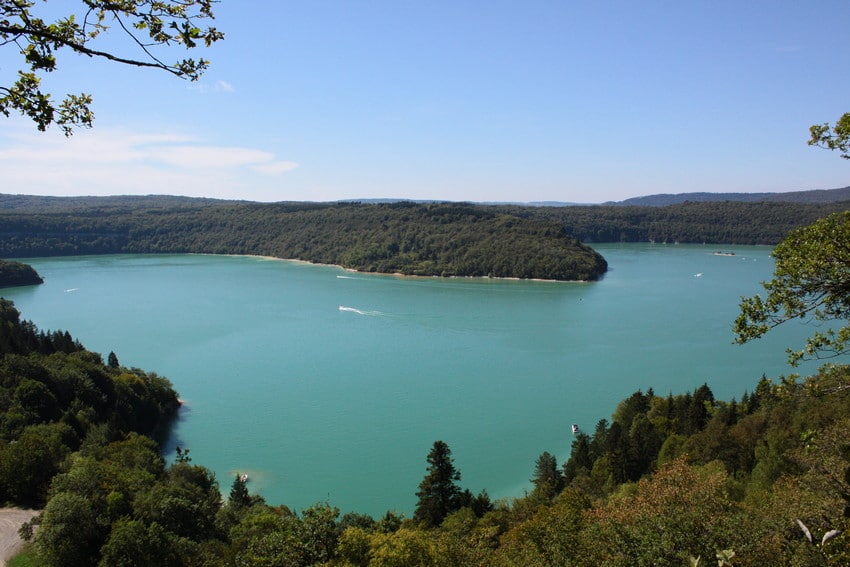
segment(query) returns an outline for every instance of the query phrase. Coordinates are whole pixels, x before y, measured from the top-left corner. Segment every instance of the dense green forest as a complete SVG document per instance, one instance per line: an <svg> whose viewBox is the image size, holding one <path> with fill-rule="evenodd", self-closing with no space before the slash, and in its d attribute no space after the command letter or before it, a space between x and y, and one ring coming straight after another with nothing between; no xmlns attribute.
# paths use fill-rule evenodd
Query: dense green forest
<svg viewBox="0 0 850 567"><path fill-rule="evenodd" d="M171 197L50 198L0 195L0 257L15 258L61 255L124 253L184 253L251 254L337 265L361 271L413 275L510 277L569 280L595 280L608 268L603 258L581 242L643 242L737 244L777 244L790 230L845 208L846 204L708 202L679 204L663 207L602 206L546 207L433 203L282 203L270 204Z"/></svg>
<svg viewBox="0 0 850 567"><path fill-rule="evenodd" d="M792 229L809 224L829 214L850 208L847 202L812 204L781 202L690 202L659 207L649 206L531 207L503 206L496 210L526 218L559 223L568 234L586 243L611 242L704 243L717 244L778 244Z"/></svg>
<svg viewBox="0 0 850 567"><path fill-rule="evenodd" d="M22 286L43 283L43 279L39 275L31 266L19 262L0 260L0 288L5 287Z"/></svg>
<svg viewBox="0 0 850 567"><path fill-rule="evenodd" d="M850 200L850 186L836 189L825 189L785 192L751 193L697 192L673 194L658 194L635 197L614 203L604 203L606 204L663 206L687 202L725 201L762 202L768 201L775 202L810 203L814 204L846 201Z"/></svg>
<svg viewBox="0 0 850 567"><path fill-rule="evenodd" d="M281 204L182 202L177 206L155 204L139 205L105 199L102 206L72 206L66 210L17 208L0 211L0 256L9 257L118 253L184 253L251 254L337 265L361 271L429 276L481 276L573 280L597 280L607 269L606 261L597 253L568 235L556 223L521 218L482 207L458 204Z"/></svg>
<svg viewBox="0 0 850 567"><path fill-rule="evenodd" d="M30 505L44 504L51 478L66 465L65 458L85 446L104 445L132 434L153 435L165 429L178 408L177 396L169 381L152 373L120 367L113 353L105 364L100 355L88 351L66 331L40 332L31 322L20 319L20 314L10 301L0 298L0 500Z"/></svg>
<svg viewBox="0 0 850 567"><path fill-rule="evenodd" d="M515 499L492 502L485 490L476 495L465 489L448 444L437 440L426 458L426 474L415 493L418 500L412 519L391 511L378 518L352 512L343 515L328 501L300 511L264 502L237 476L224 493L210 470L192 463L188 451L179 449L174 464L166 466L156 444L147 437L176 406L176 397L166 379L121 367L113 353L105 364L64 332L39 332L4 301L0 344L3 396L0 493L8 502L46 502L42 515L21 531L34 541L25 555L34 565L165 566L454 566L458 565L527 566L842 566L850 563L850 367L827 363L813 376L754 377L752 389L731 400L717 400L707 383L692 392L657 394L651 389L634 391L591 431L576 431L569 460L561 464L546 451L529 468L531 491ZM775 251L777 266L766 297L745 298L735 329L740 341L752 340L802 310L821 323L844 325L835 334L816 328L825 337L806 344L801 357L836 356L849 352L846 273L850 262L850 211L793 232Z"/></svg>

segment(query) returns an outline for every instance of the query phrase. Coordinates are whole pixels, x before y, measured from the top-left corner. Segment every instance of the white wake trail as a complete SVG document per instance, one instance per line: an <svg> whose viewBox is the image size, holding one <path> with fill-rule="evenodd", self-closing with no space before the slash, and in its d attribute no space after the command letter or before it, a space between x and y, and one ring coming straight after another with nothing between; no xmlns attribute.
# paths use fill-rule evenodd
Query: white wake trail
<svg viewBox="0 0 850 567"><path fill-rule="evenodd" d="M367 311L361 310L351 307L340 305L338 309L339 311L348 312L354 313L358 315L369 316L380 316L385 314L378 311Z"/></svg>

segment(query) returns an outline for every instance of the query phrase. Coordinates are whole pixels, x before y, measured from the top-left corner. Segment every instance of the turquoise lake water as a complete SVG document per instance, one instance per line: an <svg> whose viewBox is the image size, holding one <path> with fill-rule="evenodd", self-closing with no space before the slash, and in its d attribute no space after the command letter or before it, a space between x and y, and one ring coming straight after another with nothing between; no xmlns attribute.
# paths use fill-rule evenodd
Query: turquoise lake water
<svg viewBox="0 0 850 567"><path fill-rule="evenodd" d="M105 354L114 350L123 366L135 366L169 377L186 403L168 447L186 446L194 462L213 469L226 492L236 472L250 474L249 489L297 510L324 500L346 511L380 514L389 509L411 515L431 444L439 439L449 444L462 477L460 484L476 493L485 487L493 499L519 496L528 486L537 455L548 450L562 461L569 456L572 422L590 431L600 418L610 418L616 403L638 389L654 388L656 394L683 393L707 382L719 399L730 399L754 388L758 378L789 373L784 351L811 330L801 327L778 329L767 339L743 346L732 345L731 328L741 296L758 293L774 267L767 247L725 247L736 255L719 257L710 246L632 244L594 246L608 259L610 271L597 283L529 282L475 279L404 278L350 273L337 268L258 258L190 255L101 256L28 260L46 280L42 286L1 290L42 330L68 330L88 348Z"/></svg>

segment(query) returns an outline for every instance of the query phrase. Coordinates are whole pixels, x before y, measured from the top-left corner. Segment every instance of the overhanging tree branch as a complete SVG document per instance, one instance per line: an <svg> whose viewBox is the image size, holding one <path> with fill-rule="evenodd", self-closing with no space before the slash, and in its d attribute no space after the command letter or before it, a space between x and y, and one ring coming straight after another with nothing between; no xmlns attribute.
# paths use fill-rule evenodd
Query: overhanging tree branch
<svg viewBox="0 0 850 567"><path fill-rule="evenodd" d="M195 20L213 19L212 5L218 0L133 0L111 1L79 0L83 14L81 25L72 13L49 24L33 12L35 3L27 0L0 0L0 47L14 45L18 47L28 70L18 70L18 80L10 86L0 87L0 112L8 117L12 109L32 119L41 131L53 123L60 125L68 136L76 126L90 127L93 115L89 109L90 95L66 95L60 104L53 104L50 94L39 91L39 73L54 71L57 67L56 52L65 49L84 55L134 67L160 69L178 77L196 81L208 66L208 60L187 58L168 65L152 48L180 44L187 49L196 48L201 42L208 47L224 37L215 27L201 28ZM107 21L114 21L143 56L133 57L89 45L110 28ZM150 42L143 41L140 36L146 33L150 38Z"/></svg>

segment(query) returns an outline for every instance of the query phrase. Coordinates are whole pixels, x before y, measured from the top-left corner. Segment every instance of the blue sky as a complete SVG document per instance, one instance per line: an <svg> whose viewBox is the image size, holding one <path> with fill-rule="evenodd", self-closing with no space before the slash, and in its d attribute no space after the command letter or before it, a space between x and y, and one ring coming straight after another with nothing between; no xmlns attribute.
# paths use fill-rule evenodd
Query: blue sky
<svg viewBox="0 0 850 567"><path fill-rule="evenodd" d="M484 201L557 201L595 203L649 194L706 191L780 192L850 186L850 160L806 145L810 124L834 121L850 108L850 53L846 45L850 10L848 1L693 1L645 2L328 0L290 1L224 0L217 6L215 25L226 34L225 41L194 55L209 58L213 65L198 83L188 83L161 72L126 67L59 52L59 69L45 80L50 93L89 92L94 96L95 127L67 139L55 128L43 134L21 118L0 119L0 192L55 195L170 194L267 201L396 198ZM19 65L14 50L0 47L0 81L7 85ZM169 61L184 56L179 47L166 55ZM119 46L117 34L105 40Z"/></svg>

